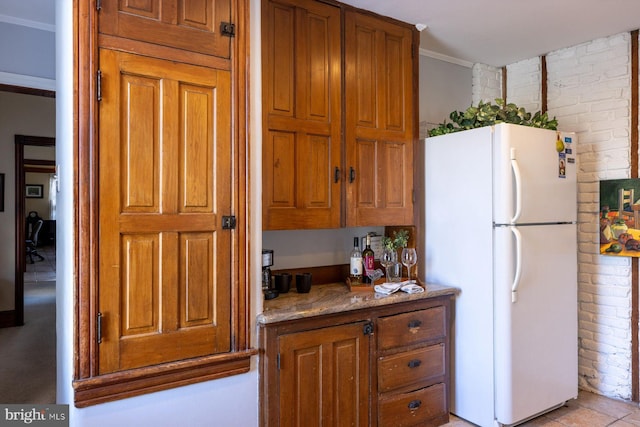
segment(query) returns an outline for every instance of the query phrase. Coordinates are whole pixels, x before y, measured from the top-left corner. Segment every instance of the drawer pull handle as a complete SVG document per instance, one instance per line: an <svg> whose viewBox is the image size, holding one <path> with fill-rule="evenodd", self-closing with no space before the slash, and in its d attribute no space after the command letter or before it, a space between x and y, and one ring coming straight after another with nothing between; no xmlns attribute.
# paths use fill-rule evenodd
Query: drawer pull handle
<svg viewBox="0 0 640 427"><path fill-rule="evenodd" d="M408 323L408 327L411 328L417 328L421 326L422 325L422 321L415 319L417 320L412 320Z"/></svg>
<svg viewBox="0 0 640 427"><path fill-rule="evenodd" d="M409 402L408 407L410 410L414 410L418 409L421 405L421 400L415 399L417 400L411 400L413 401Z"/></svg>
<svg viewBox="0 0 640 427"><path fill-rule="evenodd" d="M411 368L415 368L420 366L421 364L421 360L417 359L414 359L408 362L408 367Z"/></svg>

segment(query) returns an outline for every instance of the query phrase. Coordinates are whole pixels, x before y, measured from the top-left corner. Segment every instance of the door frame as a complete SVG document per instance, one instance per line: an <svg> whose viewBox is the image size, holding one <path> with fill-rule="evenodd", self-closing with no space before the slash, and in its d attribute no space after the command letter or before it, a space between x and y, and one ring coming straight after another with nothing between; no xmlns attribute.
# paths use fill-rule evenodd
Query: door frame
<svg viewBox="0 0 640 427"><path fill-rule="evenodd" d="M34 136L19 135L15 135L15 245L15 296L14 309L15 315L14 322L14 326L22 326L24 323L24 272L26 268L25 245L26 234L25 231L25 199L24 195L25 183L25 172L30 168L25 167L24 146L55 146L55 138ZM28 159L30 164L36 164L41 165L43 169L50 170L52 166L55 171L55 161L39 160L32 160ZM37 172L44 172L44 170L37 170Z"/></svg>

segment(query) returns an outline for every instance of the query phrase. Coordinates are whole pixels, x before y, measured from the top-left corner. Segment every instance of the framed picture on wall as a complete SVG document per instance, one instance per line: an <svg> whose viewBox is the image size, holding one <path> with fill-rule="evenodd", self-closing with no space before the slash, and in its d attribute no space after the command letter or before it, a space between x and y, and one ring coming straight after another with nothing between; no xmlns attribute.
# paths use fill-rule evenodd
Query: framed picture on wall
<svg viewBox="0 0 640 427"><path fill-rule="evenodd" d="M0 173L0 212L4 212L4 198L5 179L5 175L4 173Z"/></svg>
<svg viewBox="0 0 640 427"><path fill-rule="evenodd" d="M600 253L606 255L640 257L640 179L615 179L600 181Z"/></svg>
<svg viewBox="0 0 640 427"><path fill-rule="evenodd" d="M26 198L43 198L43 185L33 184L26 184L25 195Z"/></svg>

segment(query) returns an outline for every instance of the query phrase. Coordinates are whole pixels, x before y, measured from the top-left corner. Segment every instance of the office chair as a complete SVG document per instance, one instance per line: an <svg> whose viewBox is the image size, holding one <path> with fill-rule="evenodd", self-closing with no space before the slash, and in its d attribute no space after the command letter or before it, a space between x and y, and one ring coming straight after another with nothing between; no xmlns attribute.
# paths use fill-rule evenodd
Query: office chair
<svg viewBox="0 0 640 427"><path fill-rule="evenodd" d="M26 254L29 258L31 264L35 263L34 262L33 256L37 256L41 262L45 258L37 252L38 239L39 233L41 229L43 224L43 219L39 219L33 226L31 232L30 238L26 240Z"/></svg>

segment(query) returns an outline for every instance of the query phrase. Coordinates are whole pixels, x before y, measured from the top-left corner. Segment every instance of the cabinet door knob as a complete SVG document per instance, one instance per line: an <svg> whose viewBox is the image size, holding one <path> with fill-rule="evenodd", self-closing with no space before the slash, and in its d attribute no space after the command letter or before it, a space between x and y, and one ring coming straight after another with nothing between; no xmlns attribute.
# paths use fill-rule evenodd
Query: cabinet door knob
<svg viewBox="0 0 640 427"><path fill-rule="evenodd" d="M412 320L408 323L408 327L411 328L416 328L421 326L422 322L422 321L415 319L416 320Z"/></svg>
<svg viewBox="0 0 640 427"><path fill-rule="evenodd" d="M421 405L421 400L415 399L417 400L411 400L413 401L409 402L408 407L410 410L414 410L418 409Z"/></svg>
<svg viewBox="0 0 640 427"><path fill-rule="evenodd" d="M353 183L355 181L356 177L356 172L354 168L352 167L350 167L350 171L349 176L350 183Z"/></svg>
<svg viewBox="0 0 640 427"><path fill-rule="evenodd" d="M334 170L334 183L338 183L340 179L340 168L336 166Z"/></svg>
<svg viewBox="0 0 640 427"><path fill-rule="evenodd" d="M417 359L414 359L408 362L408 367L411 368L415 368L420 366L421 364L421 360Z"/></svg>

